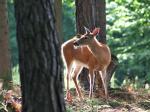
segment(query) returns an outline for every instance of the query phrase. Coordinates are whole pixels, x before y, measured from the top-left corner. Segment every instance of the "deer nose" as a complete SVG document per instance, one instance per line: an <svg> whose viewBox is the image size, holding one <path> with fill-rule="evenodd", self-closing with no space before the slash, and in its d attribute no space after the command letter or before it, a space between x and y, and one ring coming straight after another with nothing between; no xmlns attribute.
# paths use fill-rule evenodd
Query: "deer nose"
<svg viewBox="0 0 150 112"><path fill-rule="evenodd" d="M79 43L75 42L74 43L73 42L74 46L79 46Z"/></svg>

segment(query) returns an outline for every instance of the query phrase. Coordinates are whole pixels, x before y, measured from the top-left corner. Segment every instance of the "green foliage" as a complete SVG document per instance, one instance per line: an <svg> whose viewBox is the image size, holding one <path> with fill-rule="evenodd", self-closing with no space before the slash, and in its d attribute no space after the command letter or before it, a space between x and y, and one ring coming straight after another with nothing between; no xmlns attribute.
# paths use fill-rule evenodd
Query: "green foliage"
<svg viewBox="0 0 150 112"><path fill-rule="evenodd" d="M13 83L17 85L20 85L20 81L19 72L19 65L16 65L16 66L12 68L12 75Z"/></svg>
<svg viewBox="0 0 150 112"><path fill-rule="evenodd" d="M120 64L116 74L116 76L121 80L119 81L123 80L124 76L128 76L130 79L134 79L135 76L137 76L141 79L142 79L146 80L144 81L150 83L150 68L149 70L150 63L149 65L150 59L150 42L149 38L150 28L150 2L149 2L145 0L142 1L138 0L110 0L107 4L107 32L108 42L111 47L113 53L115 53L119 59Z"/></svg>
<svg viewBox="0 0 150 112"><path fill-rule="evenodd" d="M8 5L8 15L9 31L9 42L10 44L11 58L12 74L13 83L16 84L20 84L19 73L18 58L18 50L16 36L16 24L14 12L14 5L13 0L8 0L7 7Z"/></svg>
<svg viewBox="0 0 150 112"><path fill-rule="evenodd" d="M110 45L112 53L117 55L119 59L119 65L114 78L116 83L120 84L124 81L124 77L128 77L129 79L133 80L135 79L134 77L138 76L139 78L140 79L145 81L142 83L150 83L150 68L149 70L150 64L149 65L150 59L150 42L149 38L150 30L150 1L144 0L107 0L107 5L106 11L107 17L107 36L108 44ZM76 31L75 24L75 1L73 0L63 0L63 36L65 41L74 36ZM13 2L12 0L8 0L8 8L10 39L10 45L12 57L12 65L13 67L17 66L18 62L18 52L16 38L16 30L14 12ZM18 73L13 73L16 74Z"/></svg>
<svg viewBox="0 0 150 112"><path fill-rule="evenodd" d="M150 39L149 41L150 25L150 2L145 0L142 1L138 0L108 0L107 3L106 14L107 12L107 37L108 43L110 46L113 54L116 54L119 59L119 64L115 77L120 80L116 80L116 82L120 85L123 81L125 76L133 80L135 76L139 76L138 77L146 82L150 83L150 68L149 70L150 63L149 65L150 57ZM68 37L72 36L75 28L69 26L74 26L75 22L75 18L74 11L75 7L73 1L65 0L63 1L64 13L63 17L64 33L64 40L68 39Z"/></svg>
<svg viewBox="0 0 150 112"><path fill-rule="evenodd" d="M70 38L72 38L75 34L75 30L76 32L75 27L75 1L73 0L63 0L63 33L64 39L65 41L69 39Z"/></svg>
<svg viewBox="0 0 150 112"><path fill-rule="evenodd" d="M11 59L12 67L16 66L16 65L18 62L18 51L16 37L16 25L14 13L14 5L12 1L10 0L8 2L8 16L9 30L9 35L10 45L11 55Z"/></svg>
<svg viewBox="0 0 150 112"><path fill-rule="evenodd" d="M130 87L134 89L135 90L137 90L141 88L144 88L145 84L144 85L145 80L139 79L137 75L133 80L132 78L132 80L127 77L125 78L121 86L123 87L121 88L126 88ZM149 88L148 87L148 89L149 89Z"/></svg>
<svg viewBox="0 0 150 112"><path fill-rule="evenodd" d="M109 105L113 107L114 108L121 106L123 105L118 101L114 100L110 100L112 101L109 101Z"/></svg>

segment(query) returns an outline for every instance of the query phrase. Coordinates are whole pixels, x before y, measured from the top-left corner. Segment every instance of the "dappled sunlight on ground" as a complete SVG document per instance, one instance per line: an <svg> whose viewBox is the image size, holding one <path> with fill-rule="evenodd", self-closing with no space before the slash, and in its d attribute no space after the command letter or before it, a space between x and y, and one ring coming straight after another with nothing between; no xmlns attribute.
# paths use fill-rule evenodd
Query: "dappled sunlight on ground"
<svg viewBox="0 0 150 112"><path fill-rule="evenodd" d="M89 99L88 96L88 91L82 91L82 92L84 95L84 100L82 101L81 102L77 95L75 89L71 89L71 92L73 96L73 98L72 102L68 102L66 101L67 112L150 112L150 94L144 92L144 90L137 91L133 92L129 92L125 90L119 89L113 89L109 91L109 98L107 102L105 99L98 97L100 98L95 98Z"/></svg>

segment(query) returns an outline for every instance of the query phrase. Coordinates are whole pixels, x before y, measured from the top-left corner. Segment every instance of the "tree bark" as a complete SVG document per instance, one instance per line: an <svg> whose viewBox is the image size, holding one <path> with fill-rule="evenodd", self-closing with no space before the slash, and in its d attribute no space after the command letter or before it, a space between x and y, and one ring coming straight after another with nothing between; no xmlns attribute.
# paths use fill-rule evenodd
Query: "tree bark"
<svg viewBox="0 0 150 112"><path fill-rule="evenodd" d="M113 74L117 68L118 66L118 58L114 55L112 53L111 57L111 61L107 69L107 77L106 81L108 86L110 86L110 84L109 84Z"/></svg>
<svg viewBox="0 0 150 112"><path fill-rule="evenodd" d="M61 0L55 0L55 11L56 25L55 23L57 33L59 37L62 37L62 2L59 1ZM62 44L62 38L59 38L59 40Z"/></svg>
<svg viewBox="0 0 150 112"><path fill-rule="evenodd" d="M100 27L101 28L101 32L99 33L98 37L97 37L100 42L105 43L106 43L106 15L105 11L106 7L105 4L106 6L105 0L76 0L76 23L77 33L79 33L84 34L84 30L83 26L85 26L90 29L92 30L93 29L96 27ZM87 69L83 69L83 70L79 77L81 86L85 88L85 89L89 88L88 77L88 71ZM108 80L107 78L108 83L109 83L113 73L114 73L115 67L116 69L116 64L113 63L117 61L118 60L114 60L117 58L111 57L113 58L111 59L116 61L111 61L111 63L108 68L107 71ZM102 88L102 83L101 79L99 75L96 75L95 80L96 85L98 85L98 88Z"/></svg>
<svg viewBox="0 0 150 112"><path fill-rule="evenodd" d="M85 26L90 29L93 27L94 22L92 16L92 5L91 7L92 1L90 0L77 0L75 1L76 9L76 22L77 34L80 33L78 34L83 34L85 33L84 29L84 25ZM89 72L88 69L84 68L79 76L79 79L81 87L82 87L86 90L89 89L89 83L88 79L89 81L88 76Z"/></svg>
<svg viewBox="0 0 150 112"><path fill-rule="evenodd" d="M77 33L83 34L85 33L84 29L84 25L85 26L90 29L93 27L94 27L94 22L92 14L92 7L91 3L92 5L92 0L76 0L75 4L76 6L76 23Z"/></svg>
<svg viewBox="0 0 150 112"><path fill-rule="evenodd" d="M105 5L105 0L76 0L76 23L77 33L81 33L82 34L84 33L84 29L83 26L85 26L90 29L92 30L93 29L96 27L100 27L101 29L101 33L99 33L98 38L102 43L106 43L106 18L105 7L106 3Z"/></svg>
<svg viewBox="0 0 150 112"><path fill-rule="evenodd" d="M9 37L8 32L8 22L7 7L7 0L0 0L0 79L2 79L4 83L4 87L8 87L10 82L12 79L11 73L10 70L11 72L10 59L10 53L9 44L8 35Z"/></svg>
<svg viewBox="0 0 150 112"><path fill-rule="evenodd" d="M15 0L15 9L17 25L17 39L19 51L19 60L20 74L21 82L22 96L23 106L22 111L25 112L64 112L65 108L63 88L62 63L60 56L60 43L58 38L58 34L56 32L56 23L54 7L54 1L50 0Z"/></svg>

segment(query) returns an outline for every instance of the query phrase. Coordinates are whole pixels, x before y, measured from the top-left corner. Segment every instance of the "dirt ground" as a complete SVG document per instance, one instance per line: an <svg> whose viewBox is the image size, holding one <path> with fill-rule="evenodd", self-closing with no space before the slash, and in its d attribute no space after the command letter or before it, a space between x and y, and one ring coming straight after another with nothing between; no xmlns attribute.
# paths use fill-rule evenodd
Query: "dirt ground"
<svg viewBox="0 0 150 112"><path fill-rule="evenodd" d="M150 112L150 91L148 90L140 89L136 91L128 91L120 89L111 89L109 92L109 97L107 101L103 98L101 96L95 95L94 94L94 98L90 99L88 97L88 91L82 91L84 98L83 102L82 100L81 102L76 93L74 89L71 90L73 96L73 100L72 102L68 102L66 101L67 112Z"/></svg>
<svg viewBox="0 0 150 112"><path fill-rule="evenodd" d="M134 90L129 88L127 89L109 89L109 96L108 100L105 99L102 91L96 92L95 91L93 97L91 100L88 96L89 91L86 91L82 90L82 91L84 98L81 102L79 98L80 97L78 97L74 88L70 90L73 98L72 102L70 102L66 101L66 106L67 112L150 112L150 89L148 90L142 89ZM20 87L15 87L13 90L7 91L6 90L0 91L0 112L21 112L21 102Z"/></svg>

